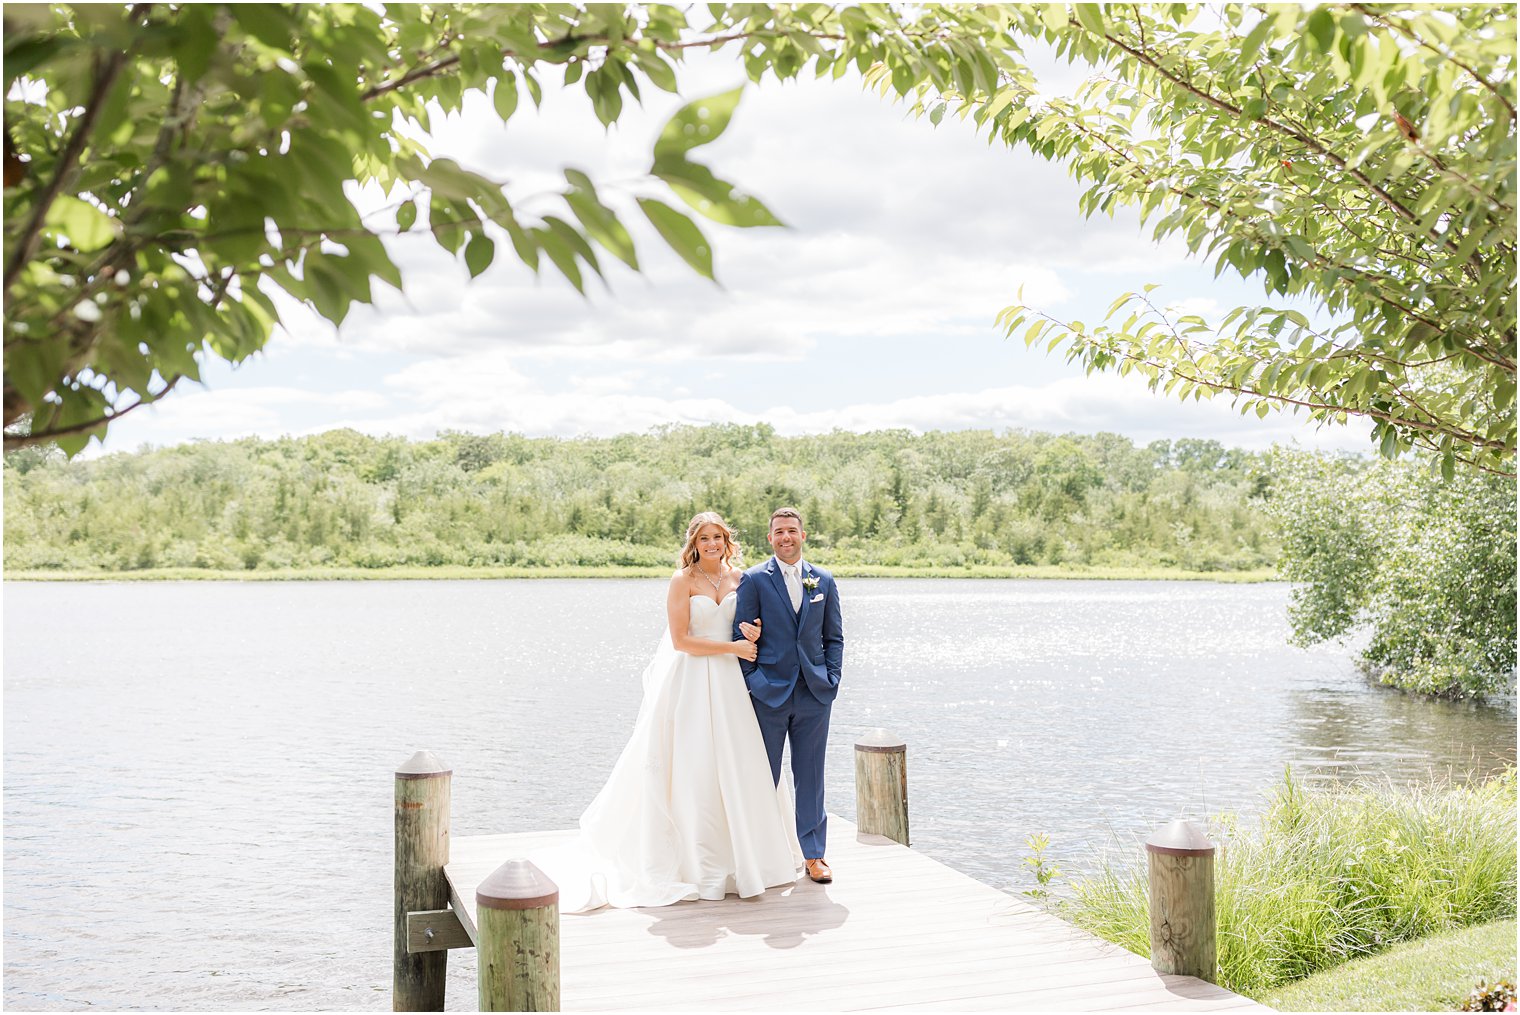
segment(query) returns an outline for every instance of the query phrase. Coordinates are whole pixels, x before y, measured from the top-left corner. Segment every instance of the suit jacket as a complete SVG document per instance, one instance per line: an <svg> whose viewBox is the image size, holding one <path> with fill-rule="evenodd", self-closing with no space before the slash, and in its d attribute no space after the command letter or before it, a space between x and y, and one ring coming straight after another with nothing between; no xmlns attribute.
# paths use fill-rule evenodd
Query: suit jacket
<svg viewBox="0 0 1520 1015"><path fill-rule="evenodd" d="M774 556L744 572L737 594L734 638L742 637L738 624L760 618L762 632L756 661L739 660L752 697L773 709L787 703L800 677L818 700L826 704L834 700L841 677L844 642L839 595L832 575L804 560L800 562L803 579L817 578L817 587L810 591L804 586L801 610L794 613L779 562Z"/></svg>

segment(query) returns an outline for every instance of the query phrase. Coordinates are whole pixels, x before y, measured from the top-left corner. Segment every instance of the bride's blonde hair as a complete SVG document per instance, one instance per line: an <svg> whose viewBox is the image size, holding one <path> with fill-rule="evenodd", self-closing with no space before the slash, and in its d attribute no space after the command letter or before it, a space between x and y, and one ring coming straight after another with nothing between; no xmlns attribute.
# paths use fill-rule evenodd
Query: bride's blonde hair
<svg viewBox="0 0 1520 1015"><path fill-rule="evenodd" d="M684 545L677 560L681 568L688 569L695 566L700 556L696 546L697 535L704 526L711 525L717 526L723 534L725 545L723 561L731 566L739 567L742 557L741 551L733 531L716 512L707 511L699 513L692 518L686 530Z"/></svg>

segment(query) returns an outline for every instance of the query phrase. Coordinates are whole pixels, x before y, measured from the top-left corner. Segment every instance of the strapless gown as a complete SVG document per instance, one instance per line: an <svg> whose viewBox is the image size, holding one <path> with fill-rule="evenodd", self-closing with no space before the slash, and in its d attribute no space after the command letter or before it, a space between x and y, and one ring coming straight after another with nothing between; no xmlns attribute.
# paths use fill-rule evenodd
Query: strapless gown
<svg viewBox="0 0 1520 1015"><path fill-rule="evenodd" d="M602 907L655 907L697 899L721 900L727 893L747 897L796 881L803 859L796 832L794 803L788 781L773 785L766 750L736 655L693 656L674 650L667 632L643 675L643 699L631 736L602 789L580 818L580 837L574 847L529 856L561 887L561 912L580 912ZM690 598L691 636L730 641L737 599L732 593L720 603L702 595Z"/></svg>

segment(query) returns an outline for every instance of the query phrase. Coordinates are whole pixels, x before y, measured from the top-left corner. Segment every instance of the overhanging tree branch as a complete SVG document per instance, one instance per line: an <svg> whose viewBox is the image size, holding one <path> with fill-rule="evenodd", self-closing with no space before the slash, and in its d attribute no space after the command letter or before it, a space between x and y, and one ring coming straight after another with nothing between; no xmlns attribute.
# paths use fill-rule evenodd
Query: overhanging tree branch
<svg viewBox="0 0 1520 1015"><path fill-rule="evenodd" d="M1351 167L1344 158L1310 135L1271 117L1263 116L1256 122L1295 140L1326 159L1357 181L1404 220L1415 225L1419 225L1419 216L1360 170ZM1237 118L1243 115L1243 110L1199 87L1186 78L1164 67L1155 56L1132 45L1111 33L1104 33L1102 37L1128 55L1152 69L1175 85L1210 105ZM1459 245L1432 227L1424 232L1430 239L1455 251ZM1080 28L1080 22L1073 18L1070 25Z"/></svg>
<svg viewBox="0 0 1520 1015"><path fill-rule="evenodd" d="M1302 408L1325 414L1357 415L1395 426L1453 438L1469 446L1507 455L1515 453L1513 445L1505 441L1488 437L1437 417L1419 419L1371 406L1361 406L1323 400L1307 395L1301 397L1270 392L1227 379L1206 377L1193 354L1192 343L1172 332L1173 342L1180 347L1198 373L1190 373L1179 364L1146 356L1128 349L1115 349L1105 345L1101 350L1103 355L1112 356L1146 370L1151 377L1162 374L1217 394L1226 393ZM1041 311L1034 311L1035 315L1068 332L1075 339L1071 356L1085 358L1098 349L1096 339L1081 333L1071 332L1066 323ZM1513 475L1506 472L1488 469L1500 475Z"/></svg>
<svg viewBox="0 0 1520 1015"><path fill-rule="evenodd" d="M131 404L121 409L106 413L96 418L66 426L47 427L24 434L4 433L4 451L9 452L28 446L56 441L60 437L90 432L116 421L127 414L145 405L152 404L167 395L181 379L183 375L174 375L158 393L143 394Z"/></svg>
<svg viewBox="0 0 1520 1015"><path fill-rule="evenodd" d="M108 54L98 65L93 86L69 138L58 158L52 178L37 197L33 213L15 242L10 261L6 265L0 290L8 293L22 269L30 261L46 217L54 202L77 175L80 157L86 146L107 97L131 54L131 47ZM152 5L138 4L128 12L128 20L136 24L146 13Z"/></svg>
<svg viewBox="0 0 1520 1015"><path fill-rule="evenodd" d="M1384 13L1373 9L1362 3L1352 3L1347 6L1374 21L1398 32L1422 47L1438 54L1466 72L1471 78L1488 91L1503 105L1509 117L1515 117L1516 111L1514 106L1495 84L1447 50L1438 47L1417 35L1405 25L1386 17Z"/></svg>
<svg viewBox="0 0 1520 1015"><path fill-rule="evenodd" d="M1464 352L1513 374L1516 370L1515 360L1485 350L1480 337L1451 329L1446 323L1389 294L1408 290L1408 280L1325 257L1317 251L1306 263L1314 267L1333 270L1339 285L1355 289L1360 281L1368 283L1371 296L1408 317L1462 343ZM1209 209L1222 218L1234 219L1258 243L1287 252L1283 237L1270 235L1258 229L1252 221L1241 217L1215 200L1183 184L1173 183L1168 179L1175 167L1169 165L1157 166L1139 159L1131 149L1116 143L1104 134L1070 118L1066 125L1109 151L1111 155L1144 172L1158 174L1156 182L1181 200L1193 202ZM1398 254L1423 270L1434 271L1433 265Z"/></svg>

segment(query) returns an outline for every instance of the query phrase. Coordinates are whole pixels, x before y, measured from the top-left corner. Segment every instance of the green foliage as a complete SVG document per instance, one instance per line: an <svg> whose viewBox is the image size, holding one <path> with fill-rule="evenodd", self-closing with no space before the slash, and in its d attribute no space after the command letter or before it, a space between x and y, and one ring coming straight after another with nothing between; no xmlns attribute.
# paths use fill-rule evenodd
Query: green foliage
<svg viewBox="0 0 1520 1015"><path fill-rule="evenodd" d="M1081 205L1089 213L1128 204L1226 269L1261 278L1270 294L1304 297L1326 313L1321 324L1292 309L1239 307L1214 328L1127 293L1096 329L1013 306L999 320L1028 341L1062 345L1089 369L1136 371L1183 397L1233 396L1244 412L1296 408L1329 423L1366 415L1385 455L1415 446L1437 451L1448 475L1459 461L1510 474L1515 451L1515 268L1514 13L1507 5L1376 6L1196 5L709 5L701 31L688 26L684 9L665 5L34 5L6 9L6 447L55 439L71 454L123 412L164 395L209 354L237 362L262 347L279 316L268 291L278 286L337 323L380 282L403 284L380 236L427 231L477 276L508 246L534 272L546 263L580 288L601 270L597 247L636 269L639 259L619 215L584 174L567 171L566 215L522 216L496 181L426 153L409 130L481 93L505 123L551 72L584 89L601 124L612 124L644 85L674 92L684 49L732 47L749 78L842 77L853 68L938 123L951 108L1005 142L1066 163L1089 186ZM727 126L737 92L685 107L658 138L648 175L704 217L732 226L774 225L772 212L688 156ZM1071 98L1040 96L1020 50L1031 38L1103 70ZM699 273L713 275L711 246L690 218L652 195L635 198L657 234ZM355 184L375 184L395 199L395 223L361 220L348 195Z"/></svg>
<svg viewBox="0 0 1520 1015"><path fill-rule="evenodd" d="M486 567L664 566L672 564L685 525L698 510L716 509L734 524L751 560L766 555L765 524L773 507L788 502L804 511L812 553L829 564L952 568L1017 565L1174 568L1223 572L1264 568L1274 557L1258 495L1264 459L1206 441L1182 440L1138 448L1122 437L973 432L914 434L903 431L780 438L764 424L663 428L648 435L576 440L454 433L421 444L341 430L299 439L193 444L79 462L29 449L6 456L5 563L12 571L164 568L249 569L471 565Z"/></svg>
<svg viewBox="0 0 1520 1015"><path fill-rule="evenodd" d="M1371 637L1361 656L1381 682L1418 691L1456 697L1483 695L1513 686L1516 658L1516 494L1514 482L1465 471L1446 482L1417 463L1337 461L1301 453L1277 452L1273 467L1273 493L1268 506L1281 538L1280 572L1296 584L1289 613L1297 642L1308 645L1367 628Z"/></svg>
<svg viewBox="0 0 1520 1015"><path fill-rule="evenodd" d="M1514 917L1516 909L1516 789L1514 768L1503 776L1475 786L1371 787L1309 791L1288 776L1269 798L1267 809L1253 828L1228 815L1213 822L1212 837L1222 845L1215 863L1220 985L1251 996L1344 962L1435 933ZM1073 898L1060 911L1078 925L1140 954L1149 954L1148 882L1144 871L1106 866L1097 876L1072 883Z"/></svg>
<svg viewBox="0 0 1520 1015"><path fill-rule="evenodd" d="M1052 891L1051 886L1062 873L1061 869L1052 863L1046 855L1050 840L1046 833L1031 833L1026 836L1026 842L1031 852L1023 858L1023 864L1029 871L1035 881L1035 886L1020 893L1044 907L1049 908L1052 902Z"/></svg>
<svg viewBox="0 0 1520 1015"><path fill-rule="evenodd" d="M1516 960L1516 921L1503 920L1492 923L1440 933L1329 969L1306 978L1255 996L1271 1009L1293 1012L1420 1011L1453 1011L1461 1008L1475 980L1504 974L1512 978Z"/></svg>
<svg viewBox="0 0 1520 1015"><path fill-rule="evenodd" d="M992 137L1063 163L1088 187L1080 202L1087 214L1133 206L1159 238L1177 236L1224 270L1260 280L1268 296L1299 297L1320 311L1315 320L1292 308L1239 307L1213 323L1194 315L1168 314L1144 293L1121 294L1100 326L1060 320L1022 304L1007 308L999 318L1009 334L1060 349L1089 370L1136 372L1181 398L1231 397L1242 412L1305 411L1312 419L1342 423L1351 414L1373 420L1373 441L1386 456L1417 447L1438 453L1448 475L1459 461L1512 476L1516 443L1515 384L1515 10L1508 4L1379 5L1181 4L1099 5L1023 4L1012 7L1013 32L1042 37L1063 56L1099 69L1072 97L1047 97L1008 81L995 88L952 88L920 79L917 108L937 120L947 104L987 126Z"/></svg>
<svg viewBox="0 0 1520 1015"><path fill-rule="evenodd" d="M263 346L280 316L270 294L278 287L339 325L354 304L371 302L376 282L400 288L404 280L381 236L429 236L478 277L507 249L535 273L547 265L583 291L589 276L603 274L598 247L638 271L639 261L629 232L586 174L567 169L562 214L525 215L508 201L502 181L430 155L416 137L478 92L504 126L525 94L537 105L548 74L584 89L601 124L611 124L645 86L673 92L684 48L721 45L728 12L715 8L713 34L692 32L682 9L668 5L452 4L214 4L184 5L12 5L5 10L5 447L52 441L73 455L121 414L165 395L184 378L195 380L207 355L239 362ZM671 194L716 223L744 227L779 224L767 208L691 158L693 150L723 134L741 94L733 91L683 106L660 137L646 177L631 186ZM857 54L825 9L790 24L744 13L750 73L796 74L798 46L817 59ZM702 275L713 277L712 253L692 220L652 195L635 194L657 233ZM353 200L362 185L380 189L393 203L382 212L362 217Z"/></svg>

